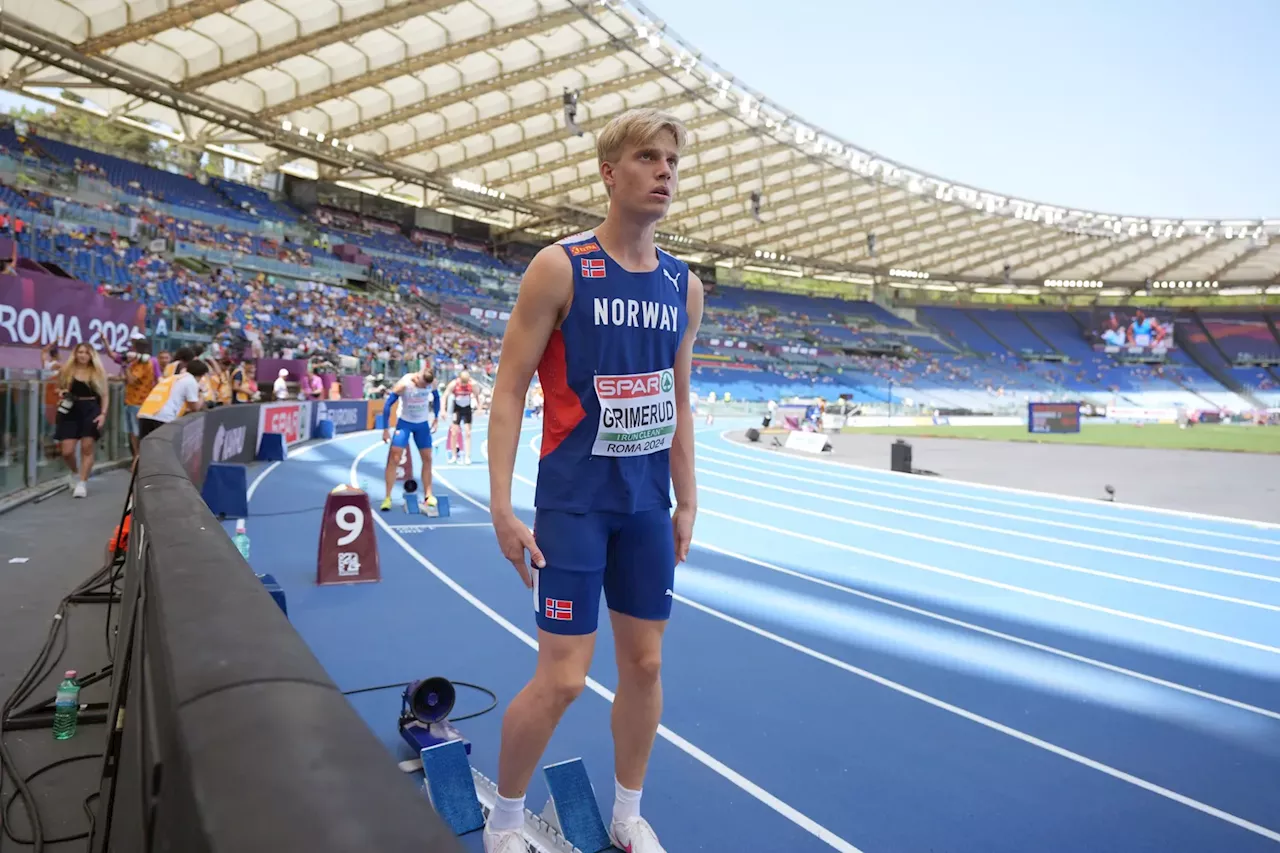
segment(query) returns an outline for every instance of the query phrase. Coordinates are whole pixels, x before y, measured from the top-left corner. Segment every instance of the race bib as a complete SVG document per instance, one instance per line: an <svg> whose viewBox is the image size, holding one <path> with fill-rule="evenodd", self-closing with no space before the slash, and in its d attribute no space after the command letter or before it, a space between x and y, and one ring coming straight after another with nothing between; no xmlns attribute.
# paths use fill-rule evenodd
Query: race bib
<svg viewBox="0 0 1280 853"><path fill-rule="evenodd" d="M674 389L674 370L668 369L651 373L594 377L594 386L600 405L600 419L592 455L623 457L648 455L671 447L676 427L676 409Z"/></svg>

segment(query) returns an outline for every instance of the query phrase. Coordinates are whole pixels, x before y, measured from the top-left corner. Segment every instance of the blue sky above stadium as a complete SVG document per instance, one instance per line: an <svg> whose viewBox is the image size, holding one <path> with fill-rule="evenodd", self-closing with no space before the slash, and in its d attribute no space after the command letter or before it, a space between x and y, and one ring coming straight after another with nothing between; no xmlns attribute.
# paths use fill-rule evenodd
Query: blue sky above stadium
<svg viewBox="0 0 1280 853"><path fill-rule="evenodd" d="M1274 155L1280 131L1280 111L1273 108L1280 75L1273 48L1280 31L1280 1L1241 0L1221 9L1182 0L1078 0L1070 4L986 0L965 4L934 0L871 3L860 0L737 0L730 15L718 0L646 0L649 10L708 58L778 104L830 133L915 169L989 190L1058 205L1137 216L1274 218L1280 215L1280 159ZM24 100L0 91L0 110Z"/></svg>
<svg viewBox="0 0 1280 853"><path fill-rule="evenodd" d="M1130 215L1201 217L1280 217L1280 159L1275 154L1280 136L1280 67L1275 46L1280 35L1280 1L1248 0L1221 5L1183 0L1076 0L1065 4L1019 0L895 0L891 3L854 0L740 0L729 6L719 0L644 0L651 12L717 63L772 100L846 140L917 169L987 189L1050 203Z"/></svg>

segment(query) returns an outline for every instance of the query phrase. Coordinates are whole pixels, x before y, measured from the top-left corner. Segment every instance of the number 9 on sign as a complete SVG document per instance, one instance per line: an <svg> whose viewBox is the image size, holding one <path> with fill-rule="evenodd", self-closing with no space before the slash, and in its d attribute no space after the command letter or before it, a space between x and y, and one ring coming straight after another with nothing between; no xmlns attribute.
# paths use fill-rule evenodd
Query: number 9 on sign
<svg viewBox="0 0 1280 853"><path fill-rule="evenodd" d="M352 505L347 505L340 507L335 516L335 525L345 533L337 541L337 546L346 546L358 539L364 528L365 522L364 513L359 507Z"/></svg>
<svg viewBox="0 0 1280 853"><path fill-rule="evenodd" d="M373 582L380 581L380 570L372 510L368 496L363 490L342 488L333 490L326 497L321 526L317 568L317 582L322 585Z"/></svg>

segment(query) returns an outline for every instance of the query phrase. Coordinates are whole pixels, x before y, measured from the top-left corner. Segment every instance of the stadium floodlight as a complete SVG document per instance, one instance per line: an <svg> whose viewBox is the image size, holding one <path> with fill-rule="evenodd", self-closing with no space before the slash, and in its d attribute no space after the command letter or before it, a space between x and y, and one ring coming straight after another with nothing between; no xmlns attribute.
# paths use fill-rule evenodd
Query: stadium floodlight
<svg viewBox="0 0 1280 853"><path fill-rule="evenodd" d="M924 272L908 269L904 269L894 268L889 270L889 275L894 277L920 279L926 279L930 278L929 272Z"/></svg>
<svg viewBox="0 0 1280 853"><path fill-rule="evenodd" d="M290 120L286 119L281 122L281 127L283 131L288 132L292 130L292 124Z"/></svg>
<svg viewBox="0 0 1280 853"><path fill-rule="evenodd" d="M1081 289L1099 289L1103 287L1104 283L1098 280L1071 280L1049 279L1044 281L1044 286L1050 288Z"/></svg>
<svg viewBox="0 0 1280 853"><path fill-rule="evenodd" d="M1220 286L1218 281L1200 280L1166 280L1151 282L1149 287L1156 289L1216 289Z"/></svg>

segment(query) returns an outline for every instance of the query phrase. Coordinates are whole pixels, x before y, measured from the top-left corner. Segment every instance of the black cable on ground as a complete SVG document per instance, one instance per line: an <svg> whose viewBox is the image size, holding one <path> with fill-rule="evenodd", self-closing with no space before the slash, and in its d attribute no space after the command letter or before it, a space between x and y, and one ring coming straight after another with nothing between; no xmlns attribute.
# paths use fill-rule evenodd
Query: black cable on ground
<svg viewBox="0 0 1280 853"><path fill-rule="evenodd" d="M43 853L44 845L87 837L88 832L68 839L45 839L43 824L28 781L54 768L70 762L102 757L103 753L59 760L39 768L25 778L19 771L15 759L5 743L4 726L15 709L27 701L41 683L55 672L64 655L69 641L65 626L69 606L80 596L99 592L105 583L112 592L116 581L119 553L116 549L102 566L63 598L56 607L45 639L34 661L0 709L0 795L3 795L3 783L6 775L14 781L16 791L6 802L0 817L4 824L4 834L16 842L34 847L34 853ZM21 842L9 832L7 816L13 801L22 799L32 831L32 838ZM131 508L136 474L131 477L123 509L120 530ZM87 805L94 795L90 795L83 803L92 827L93 816ZM62 647L54 655L54 648L60 638Z"/></svg>
<svg viewBox="0 0 1280 853"><path fill-rule="evenodd" d="M483 686L467 682L449 680L456 687L467 687L486 694L491 700L490 704L480 711L460 716L449 717L448 722L453 723L475 718L493 711L497 706L499 701L495 692ZM350 696L365 693L408 687L412 682L405 682L393 684L365 687L343 692L343 695Z"/></svg>
<svg viewBox="0 0 1280 853"><path fill-rule="evenodd" d="M2 817L4 834L15 843L24 846L36 846L35 832L31 838L20 838L12 833L12 819L10 814L13 804L20 798L20 792L16 792L8 798L0 815ZM91 835L95 821L95 816L89 806L89 802L99 796L99 792L93 792L84 799L82 806L89 820L89 830L72 835L43 839L41 844L56 844L85 839ZM47 764L25 777L24 782L28 783L43 774L60 766L86 760L102 758L100 752L66 758ZM35 825L28 810L28 821Z"/></svg>

